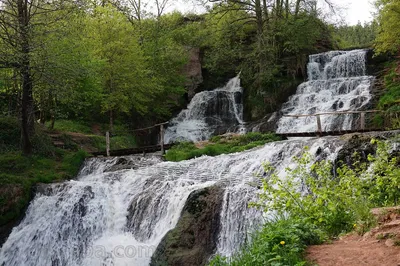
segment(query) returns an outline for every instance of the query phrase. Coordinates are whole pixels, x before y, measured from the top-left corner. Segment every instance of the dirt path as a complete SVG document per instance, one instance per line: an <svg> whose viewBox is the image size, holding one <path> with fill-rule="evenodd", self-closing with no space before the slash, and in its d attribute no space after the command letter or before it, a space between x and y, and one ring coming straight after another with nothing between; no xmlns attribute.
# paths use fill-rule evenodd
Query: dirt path
<svg viewBox="0 0 400 266"><path fill-rule="evenodd" d="M327 244L315 246L310 246L307 250L307 259L311 262L318 264L320 266L356 266L360 265L377 266L400 266L400 208L388 208L384 209L377 209L373 210L374 214L378 217L379 226L362 236L360 236L354 233L343 237L331 244Z"/></svg>

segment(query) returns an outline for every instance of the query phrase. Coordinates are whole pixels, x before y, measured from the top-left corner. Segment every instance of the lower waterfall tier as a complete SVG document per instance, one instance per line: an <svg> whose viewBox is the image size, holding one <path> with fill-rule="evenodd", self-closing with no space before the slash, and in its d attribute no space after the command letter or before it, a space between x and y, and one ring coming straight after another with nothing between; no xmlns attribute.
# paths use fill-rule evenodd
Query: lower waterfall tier
<svg viewBox="0 0 400 266"><path fill-rule="evenodd" d="M166 235L177 234L176 230L167 233L176 227L193 231L192 239L182 238L199 247L212 244L197 237L201 229L193 228L195 220L210 217L219 223L216 227L202 223L205 227L214 230L206 239L212 239L213 250L217 253L229 256L238 249L263 220L261 213L255 209L247 207L249 202L257 200L257 185L265 175L262 165L266 161L276 167L281 177L285 175L285 168L293 166L293 156L301 154L305 146L310 147L310 153L315 156L315 160L328 159L333 160L338 156L346 156L352 152L343 152L343 148L351 139L331 137L317 139L281 141L267 144L263 147L239 153L210 157L203 157L178 163L162 162L153 157L143 158L136 156L108 159L88 159L77 179L58 184L51 184L42 189L31 203L24 219L13 231L0 251L0 265L14 266L53 265L148 265L153 254ZM210 200L218 200L220 205L214 212L208 212L210 207L200 202L205 199ZM198 256L203 261L210 251L199 251ZM192 194L211 190L214 197L196 194ZM368 145L369 140L361 141L357 139L359 146ZM171 243L163 243L164 247L171 247ZM123 162L126 167L116 167ZM185 217L187 223L179 219ZM199 202L190 206L190 202Z"/></svg>

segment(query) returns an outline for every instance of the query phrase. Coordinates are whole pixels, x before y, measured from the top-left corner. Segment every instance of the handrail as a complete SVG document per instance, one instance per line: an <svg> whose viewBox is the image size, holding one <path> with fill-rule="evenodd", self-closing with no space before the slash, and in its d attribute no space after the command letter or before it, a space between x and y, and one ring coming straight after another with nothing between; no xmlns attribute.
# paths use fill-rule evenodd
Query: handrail
<svg viewBox="0 0 400 266"><path fill-rule="evenodd" d="M372 113L385 112L381 110L375 110L357 111L350 111L350 110L348 111L328 112L323 113L309 114L288 115L282 115L285 117L297 117L295 118L302 117L308 117L313 116L328 115L345 114L350 114L367 113Z"/></svg>
<svg viewBox="0 0 400 266"><path fill-rule="evenodd" d="M366 129L366 114L369 113L390 113L388 114L396 113L400 113L398 112L388 112L381 110L374 110L354 111L348 110L346 111L328 112L312 114L307 114L287 115L283 115L283 117L292 117L296 118L303 117L316 117L317 130L315 133L322 135L322 127L321 116L326 115L332 115L351 114L360 114L360 122L359 129L363 131Z"/></svg>
<svg viewBox="0 0 400 266"><path fill-rule="evenodd" d="M158 126L165 125L169 123L169 121L161 123L159 123L149 127L137 129L132 130L130 130L134 132L138 131L141 131L153 128Z"/></svg>
<svg viewBox="0 0 400 266"><path fill-rule="evenodd" d="M164 144L165 146L164 139L164 125L168 124L169 122L168 120L167 122L159 123L149 127L139 129L131 130L130 131L134 132L141 131L157 127L159 126L160 128L160 143L161 153L163 154L165 153ZM110 156L110 133L108 130L106 133L106 155L109 156ZM113 133L115 133L114 131Z"/></svg>

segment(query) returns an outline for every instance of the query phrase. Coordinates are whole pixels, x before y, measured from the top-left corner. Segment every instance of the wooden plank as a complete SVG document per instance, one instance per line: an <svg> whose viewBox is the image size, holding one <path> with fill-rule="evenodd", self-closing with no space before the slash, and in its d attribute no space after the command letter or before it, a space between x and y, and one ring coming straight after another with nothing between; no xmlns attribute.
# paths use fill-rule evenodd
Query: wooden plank
<svg viewBox="0 0 400 266"><path fill-rule="evenodd" d="M149 129L163 125L165 125L169 123L169 121L165 122L157 124L154 125L149 127L137 129L132 130L133 132L146 130Z"/></svg>
<svg viewBox="0 0 400 266"><path fill-rule="evenodd" d="M160 140L161 152L163 156L164 154L164 124L161 124L160 127Z"/></svg>
<svg viewBox="0 0 400 266"><path fill-rule="evenodd" d="M367 113L363 112L362 112L360 116L360 124L361 124L360 126L361 130L365 130L365 114Z"/></svg>
<svg viewBox="0 0 400 266"><path fill-rule="evenodd" d="M110 155L110 135L108 130L106 133L106 156L109 157Z"/></svg>
<svg viewBox="0 0 400 266"><path fill-rule="evenodd" d="M354 130L342 130L332 131L312 132L306 132L286 133L277 133L275 134L283 138L294 137L308 137L327 136L337 136L354 133L368 132L381 131L385 131L385 129L379 128L374 128L374 129Z"/></svg>
<svg viewBox="0 0 400 266"><path fill-rule="evenodd" d="M322 127L320 115L316 115L317 121L317 130L320 135L322 135Z"/></svg>
<svg viewBox="0 0 400 266"><path fill-rule="evenodd" d="M322 115L329 115L346 114L354 114L365 113L369 113L384 112L380 110L368 110L364 111L346 111L330 112L311 114L307 114L289 115L282 115L285 117L296 117L294 118L302 117L306 117Z"/></svg>
<svg viewBox="0 0 400 266"><path fill-rule="evenodd" d="M136 154L140 154L144 152L156 152L161 150L161 146L159 145L155 145L153 146L148 146L135 148L127 149L114 150L110 150L110 156L119 156ZM105 156L107 155L106 152L102 151L98 152L93 152L92 155L95 156ZM164 144L164 150L166 150L172 147L175 144Z"/></svg>

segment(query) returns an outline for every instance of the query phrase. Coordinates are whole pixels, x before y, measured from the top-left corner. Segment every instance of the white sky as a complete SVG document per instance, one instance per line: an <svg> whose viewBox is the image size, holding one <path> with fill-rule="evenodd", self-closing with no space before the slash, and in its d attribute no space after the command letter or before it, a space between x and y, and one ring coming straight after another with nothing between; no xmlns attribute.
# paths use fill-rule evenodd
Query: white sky
<svg viewBox="0 0 400 266"><path fill-rule="evenodd" d="M373 4L373 0L330 0L341 8L338 10L338 14L343 18L345 23L350 25L354 25L361 21L361 23L368 22L372 21L372 15L371 13L375 11ZM200 12L205 9L198 3L201 1L191 0L169 0L169 4L166 11L169 12L175 9L181 11L182 13L191 12ZM320 0L318 1L324 1Z"/></svg>
<svg viewBox="0 0 400 266"><path fill-rule="evenodd" d="M335 3L340 6L344 8L340 13L341 13L347 24L354 25L358 23L358 21L361 21L361 23L366 22L371 22L373 17L372 14L375 10L373 3L373 0L331 0Z"/></svg>

